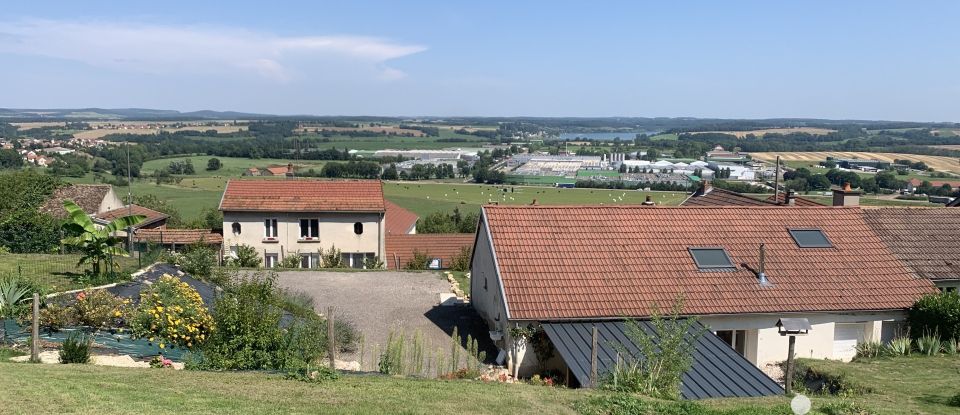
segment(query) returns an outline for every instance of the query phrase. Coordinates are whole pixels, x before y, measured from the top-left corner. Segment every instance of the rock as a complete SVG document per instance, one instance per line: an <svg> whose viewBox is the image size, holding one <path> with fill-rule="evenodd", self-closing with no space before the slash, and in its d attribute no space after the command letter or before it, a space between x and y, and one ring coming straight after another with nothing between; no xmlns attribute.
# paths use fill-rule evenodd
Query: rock
<svg viewBox="0 0 960 415"><path fill-rule="evenodd" d="M40 362L44 364L55 364L59 363L59 352L54 350L55 351L45 351L40 353L39 356ZM27 355L25 356L20 356L11 358L10 360L16 362L28 362L31 356Z"/></svg>
<svg viewBox="0 0 960 415"><path fill-rule="evenodd" d="M334 365L337 370L352 371L360 371L361 369L359 362L355 361L343 361L334 359Z"/></svg>
<svg viewBox="0 0 960 415"><path fill-rule="evenodd" d="M148 368L150 367L148 362L134 360L130 355L99 355L91 357L91 363L95 365L118 367L127 367Z"/></svg>

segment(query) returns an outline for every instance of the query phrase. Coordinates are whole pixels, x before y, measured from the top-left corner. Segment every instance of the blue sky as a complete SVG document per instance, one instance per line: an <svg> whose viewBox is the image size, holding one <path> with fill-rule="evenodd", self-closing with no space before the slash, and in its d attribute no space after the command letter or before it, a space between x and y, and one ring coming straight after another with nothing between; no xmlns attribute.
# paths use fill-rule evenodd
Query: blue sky
<svg viewBox="0 0 960 415"><path fill-rule="evenodd" d="M736 118L805 117L938 121L960 121L960 33L956 25L960 2L770 2L512 1L326 2L238 1L215 4L193 0L153 2L15 2L4 4L0 19L0 107L137 107L188 110L211 109L286 114L358 115L599 116L679 116Z"/></svg>

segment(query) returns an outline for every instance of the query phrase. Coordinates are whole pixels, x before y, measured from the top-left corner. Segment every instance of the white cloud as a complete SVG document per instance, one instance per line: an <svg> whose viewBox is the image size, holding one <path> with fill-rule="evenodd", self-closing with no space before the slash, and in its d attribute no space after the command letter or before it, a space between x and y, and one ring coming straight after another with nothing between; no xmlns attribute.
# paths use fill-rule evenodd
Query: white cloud
<svg viewBox="0 0 960 415"><path fill-rule="evenodd" d="M285 82L308 76L325 76L324 68L349 68L348 72L373 73L377 79L392 80L406 76L402 71L387 66L387 61L424 51L425 46L399 43L376 37L338 35L334 36L283 36L228 27L184 26L137 23L77 22L34 20L0 22L0 52L43 56L82 62L93 66L159 74L186 73L228 74L243 71L268 79Z"/></svg>

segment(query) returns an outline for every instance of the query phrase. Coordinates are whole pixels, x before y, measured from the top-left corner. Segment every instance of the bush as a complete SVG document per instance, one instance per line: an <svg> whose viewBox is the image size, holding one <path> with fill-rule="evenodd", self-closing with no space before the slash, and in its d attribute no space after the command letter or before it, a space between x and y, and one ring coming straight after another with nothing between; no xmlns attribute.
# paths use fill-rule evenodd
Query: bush
<svg viewBox="0 0 960 415"><path fill-rule="evenodd" d="M199 294L192 287L173 276L165 274L140 295L140 303L130 322L130 326L133 336L159 342L159 346L162 350L167 346L191 349L207 340L214 329L213 320Z"/></svg>
<svg viewBox="0 0 960 415"><path fill-rule="evenodd" d="M414 250L413 256L405 265L405 269L410 270L426 270L428 267L428 263L429 261L427 253L418 250Z"/></svg>
<svg viewBox="0 0 960 415"><path fill-rule="evenodd" d="M230 263L231 265L243 268L254 268L259 267L262 261L254 247L247 245L238 245L236 252L236 258L231 258Z"/></svg>
<svg viewBox="0 0 960 415"><path fill-rule="evenodd" d="M373 269L383 269L385 265L383 261L377 256L371 256L373 257L368 257L363 260L363 268L368 270Z"/></svg>
<svg viewBox="0 0 960 415"><path fill-rule="evenodd" d="M938 354L940 352L942 345L939 335L935 333L928 333L916 339L916 344L918 352L925 355L930 356Z"/></svg>
<svg viewBox="0 0 960 415"><path fill-rule="evenodd" d="M455 271L465 272L470 270L471 253L471 248L465 246L461 248L457 255L453 257L451 261L450 268Z"/></svg>
<svg viewBox="0 0 960 415"><path fill-rule="evenodd" d="M325 268L343 268L343 264L342 251L333 246L332 245L330 249L325 251L321 249L320 252L322 267Z"/></svg>
<svg viewBox="0 0 960 415"><path fill-rule="evenodd" d="M954 292L943 292L936 294L929 294L917 301L909 311L908 321L912 338L917 339L928 333L938 333L941 340L960 338L960 293Z"/></svg>
<svg viewBox="0 0 960 415"><path fill-rule="evenodd" d="M59 356L60 363L67 364L73 363L82 364L88 363L90 359L90 353L91 339L84 333L75 330L64 341Z"/></svg>
<svg viewBox="0 0 960 415"><path fill-rule="evenodd" d="M911 354L912 350L912 341L910 338L902 337L897 337L892 340L886 347L886 351L889 355L894 356L907 356Z"/></svg>
<svg viewBox="0 0 960 415"><path fill-rule="evenodd" d="M872 392L872 388L864 386L851 379L846 373L832 373L819 371L810 366L804 359L799 359L795 361L795 368L792 386L795 391L807 391L811 393L820 394L842 395L846 396L859 395ZM786 361L778 363L782 370L786 372Z"/></svg>
<svg viewBox="0 0 960 415"><path fill-rule="evenodd" d="M294 252L295 253L290 253L281 260L278 265L279 268L283 268L290 269L299 268L300 264L300 257L298 253Z"/></svg>
<svg viewBox="0 0 960 415"><path fill-rule="evenodd" d="M77 294L69 304L50 303L40 311L40 325L50 330L59 330L66 327L77 326L83 326L95 329L122 327L125 323L126 308L129 301L117 297L105 290L87 290Z"/></svg>
<svg viewBox="0 0 960 415"><path fill-rule="evenodd" d="M948 400L947 405L955 407L960 407L960 393L958 393L954 395Z"/></svg>
<svg viewBox="0 0 960 415"><path fill-rule="evenodd" d="M197 278L207 280L213 273L214 268L217 264L217 252L213 249L204 245L193 245L177 258L178 260L176 264L185 272Z"/></svg>
<svg viewBox="0 0 960 415"><path fill-rule="evenodd" d="M856 354L855 359L859 360L860 359L874 358L882 356L885 352L885 348L883 344L879 342L861 342L856 345Z"/></svg>

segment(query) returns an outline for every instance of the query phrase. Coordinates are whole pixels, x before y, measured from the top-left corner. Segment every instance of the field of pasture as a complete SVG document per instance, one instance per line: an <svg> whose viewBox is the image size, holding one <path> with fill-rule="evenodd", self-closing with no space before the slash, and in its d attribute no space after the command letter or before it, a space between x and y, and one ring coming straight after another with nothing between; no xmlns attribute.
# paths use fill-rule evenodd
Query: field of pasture
<svg viewBox="0 0 960 415"><path fill-rule="evenodd" d="M873 159L890 162L892 163L894 159L907 159L924 163L938 171L947 172L960 173L960 159L942 156L932 156L911 154L895 153L860 152L760 152L749 154L755 159L766 161L775 161L778 154L782 161L806 161L815 163L824 160L828 157L832 157L836 159Z"/></svg>

